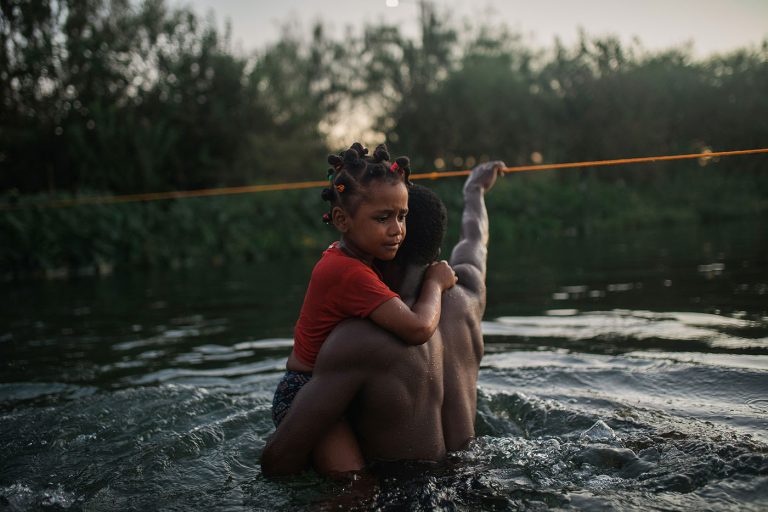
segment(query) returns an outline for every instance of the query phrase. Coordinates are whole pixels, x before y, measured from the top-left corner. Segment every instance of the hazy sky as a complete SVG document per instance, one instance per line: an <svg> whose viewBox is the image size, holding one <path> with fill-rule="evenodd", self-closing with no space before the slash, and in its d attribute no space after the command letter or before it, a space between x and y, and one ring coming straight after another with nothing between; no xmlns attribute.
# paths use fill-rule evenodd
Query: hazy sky
<svg viewBox="0 0 768 512"><path fill-rule="evenodd" d="M566 44L575 42L580 26L591 35L617 35L625 43L636 37L649 49L664 48L693 41L695 55L702 56L750 45L756 46L768 37L768 0L453 0L436 0L435 4L456 21L471 18L503 22L525 35L528 42L536 46L549 47L557 36ZM213 12L220 27L228 17L232 24L233 42L245 52L255 50L278 38L283 24L292 19L300 21L299 29L306 35L312 22L321 19L332 29L343 33L346 26L385 19L390 22L400 23L407 34L415 35L419 3L414 0L399 0L398 7L386 7L392 0L170 0L171 5L189 5L202 15Z"/></svg>

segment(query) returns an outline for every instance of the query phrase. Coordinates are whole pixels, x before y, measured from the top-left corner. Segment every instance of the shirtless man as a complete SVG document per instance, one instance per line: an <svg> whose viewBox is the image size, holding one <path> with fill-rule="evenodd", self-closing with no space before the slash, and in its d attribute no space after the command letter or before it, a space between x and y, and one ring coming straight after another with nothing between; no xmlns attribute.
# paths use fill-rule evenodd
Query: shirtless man
<svg viewBox="0 0 768 512"><path fill-rule="evenodd" d="M304 471L312 459L312 451L320 438L345 414L356 432L363 454L368 462L386 460L442 460L448 452L463 449L473 437L476 411L476 382L483 349L481 323L486 301L485 284L488 232L488 219L484 198L505 165L501 162L493 162L475 167L465 184L461 238L454 248L449 262L458 276L457 285L443 293L440 324L433 338L420 346L409 346L367 320L348 319L333 330L320 351L312 378L299 393L287 415L264 449L261 460L263 474L271 477ZM409 199L408 235L395 260L383 270L385 280L409 306L415 301L427 266L437 258L445 229L445 207L428 189L414 187ZM342 472L360 468L344 467L342 462L335 470ZM328 460L344 460L338 453Z"/></svg>

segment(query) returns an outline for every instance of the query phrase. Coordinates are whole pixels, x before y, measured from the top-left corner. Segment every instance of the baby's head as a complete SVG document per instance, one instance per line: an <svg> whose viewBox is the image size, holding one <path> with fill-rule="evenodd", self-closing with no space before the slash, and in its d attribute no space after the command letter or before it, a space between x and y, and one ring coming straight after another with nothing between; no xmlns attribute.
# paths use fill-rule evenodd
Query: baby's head
<svg viewBox="0 0 768 512"><path fill-rule="evenodd" d="M334 208L341 208L350 215L354 215L362 202L369 200L373 183L380 183L398 186L410 187L410 163L408 157L399 157L393 162L389 161L390 157L387 149L384 144L377 146L372 155L368 155L369 150L357 142L348 149L337 155L330 155L327 162L332 166L328 171L329 187L322 191L323 200L329 201L331 207L329 212L323 215L324 222L331 223Z"/></svg>

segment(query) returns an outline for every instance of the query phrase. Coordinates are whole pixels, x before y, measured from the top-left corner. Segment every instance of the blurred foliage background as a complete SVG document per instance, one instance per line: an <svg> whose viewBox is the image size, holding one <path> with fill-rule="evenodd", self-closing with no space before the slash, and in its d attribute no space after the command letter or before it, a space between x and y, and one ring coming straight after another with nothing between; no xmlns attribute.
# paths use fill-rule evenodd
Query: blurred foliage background
<svg viewBox="0 0 768 512"><path fill-rule="evenodd" d="M686 47L650 52L641 46L583 34L574 47L530 48L507 25L455 25L428 3L421 4L421 36L408 39L397 26L382 24L356 27L341 36L330 37L321 23L304 35L286 31L280 40L248 56L233 52L229 34L185 8L171 8L164 0L4 0L0 4L0 199L5 205L28 207L0 212L0 275L8 279L27 275L108 272L116 266L174 267L265 260L290 254L314 254L335 236L319 220L324 208L317 191L52 209L34 208L34 204L60 198L190 189L324 178L326 155L353 141L338 139L345 126L371 125L350 135L367 137L367 146L386 141L395 155L409 155L416 171L469 168L486 159L502 159L509 165L587 160L766 147L768 136L768 44L697 60ZM686 222L712 222L747 216L764 217L768 209L766 157L758 156L510 176L489 199L495 237L589 236L593 231ZM454 213L461 207L459 181L433 182Z"/></svg>

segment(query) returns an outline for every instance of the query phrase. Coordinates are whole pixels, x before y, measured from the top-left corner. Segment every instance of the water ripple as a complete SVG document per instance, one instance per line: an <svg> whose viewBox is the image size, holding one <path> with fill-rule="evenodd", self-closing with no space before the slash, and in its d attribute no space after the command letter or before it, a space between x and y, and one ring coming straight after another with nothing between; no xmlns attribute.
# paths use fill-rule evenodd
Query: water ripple
<svg viewBox="0 0 768 512"><path fill-rule="evenodd" d="M619 348L628 340L655 342L661 340L705 344L711 348L736 350L751 349L768 351L768 340L765 336L766 326L753 321L704 313L656 313L648 311L615 310L579 313L575 310L554 310L552 315L534 316L500 317L493 321L485 321L482 325L484 335L491 337L510 337L528 340L544 340L559 339L575 341L593 340L604 346Z"/></svg>

